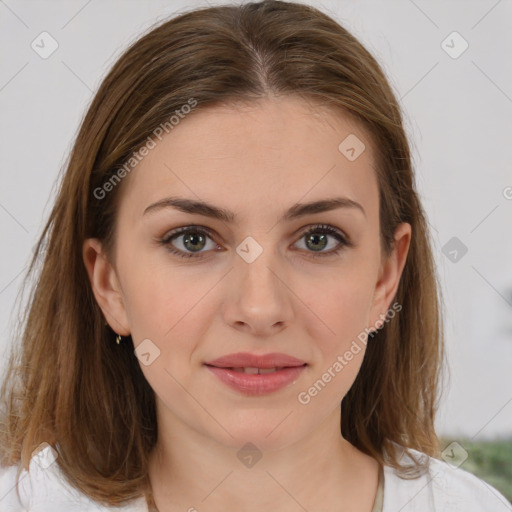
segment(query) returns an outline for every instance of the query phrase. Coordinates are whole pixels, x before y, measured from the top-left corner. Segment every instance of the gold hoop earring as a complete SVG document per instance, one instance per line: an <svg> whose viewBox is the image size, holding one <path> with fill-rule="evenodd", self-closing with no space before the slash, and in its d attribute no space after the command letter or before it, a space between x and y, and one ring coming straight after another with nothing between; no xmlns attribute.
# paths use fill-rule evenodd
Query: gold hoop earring
<svg viewBox="0 0 512 512"><path fill-rule="evenodd" d="M119 345L122 338L122 336L118 334L117 333L116 339L116 343Z"/></svg>

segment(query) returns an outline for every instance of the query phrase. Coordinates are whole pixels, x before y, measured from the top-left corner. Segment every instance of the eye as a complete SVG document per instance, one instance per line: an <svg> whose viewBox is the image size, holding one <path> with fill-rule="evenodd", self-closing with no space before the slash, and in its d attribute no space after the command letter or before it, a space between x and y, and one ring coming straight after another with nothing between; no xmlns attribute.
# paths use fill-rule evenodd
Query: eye
<svg viewBox="0 0 512 512"><path fill-rule="evenodd" d="M163 245L172 253L184 258L200 258L205 251L212 250L221 250L220 246L213 241L211 229L200 226L187 226L174 230L159 241ZM338 229L330 225L315 225L300 235L300 241L305 240L304 251L312 253L312 257L324 257L336 255L345 247L352 247L353 243ZM337 239L337 243L330 251L323 251L329 244L329 238ZM208 239L211 245L208 248Z"/></svg>
<svg viewBox="0 0 512 512"><path fill-rule="evenodd" d="M338 229L330 225L316 225L301 234L300 241L304 240L304 246L308 252L314 252L313 257L325 257L338 254L344 247L352 247L353 245L349 239ZM338 244L334 244L334 248L328 251L323 251L329 244L329 238L333 238L337 240Z"/></svg>
<svg viewBox="0 0 512 512"><path fill-rule="evenodd" d="M208 238L211 242L209 249L215 249L220 247L212 240L210 230L207 228L196 226L187 226L178 229L166 235L161 241L162 244L166 246L168 250L172 253L185 258L196 257L200 257L200 254L196 256L196 253L200 253L201 250L206 247L206 242ZM174 245L174 241L182 239Z"/></svg>

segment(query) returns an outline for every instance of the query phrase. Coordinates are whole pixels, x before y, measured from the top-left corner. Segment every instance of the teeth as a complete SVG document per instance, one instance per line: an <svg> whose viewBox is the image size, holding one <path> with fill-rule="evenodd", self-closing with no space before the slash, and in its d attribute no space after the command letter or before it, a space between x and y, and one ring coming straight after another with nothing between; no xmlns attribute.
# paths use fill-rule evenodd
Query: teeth
<svg viewBox="0 0 512 512"><path fill-rule="evenodd" d="M265 368L267 369L252 367L245 367L243 368L231 368L232 370L240 373L253 374L265 374L272 373L283 368L279 367L273 368Z"/></svg>

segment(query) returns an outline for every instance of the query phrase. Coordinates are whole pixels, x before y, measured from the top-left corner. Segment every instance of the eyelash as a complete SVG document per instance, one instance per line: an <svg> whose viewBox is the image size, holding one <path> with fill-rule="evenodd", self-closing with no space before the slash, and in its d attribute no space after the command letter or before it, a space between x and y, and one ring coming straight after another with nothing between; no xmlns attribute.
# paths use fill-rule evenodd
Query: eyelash
<svg viewBox="0 0 512 512"><path fill-rule="evenodd" d="M177 229L169 233L158 242L167 248L171 253L184 258L202 258L204 253L187 253L179 250L172 246L171 241L181 235L192 233L197 233L212 238L213 233L209 228L191 225ZM316 233L327 234L335 237L340 244L338 247L328 252L320 252L315 254L311 251L314 258L319 258L331 256L339 254L345 247L352 247L353 243L336 228L327 224L318 224L308 229L299 236L299 240L304 237L312 233Z"/></svg>

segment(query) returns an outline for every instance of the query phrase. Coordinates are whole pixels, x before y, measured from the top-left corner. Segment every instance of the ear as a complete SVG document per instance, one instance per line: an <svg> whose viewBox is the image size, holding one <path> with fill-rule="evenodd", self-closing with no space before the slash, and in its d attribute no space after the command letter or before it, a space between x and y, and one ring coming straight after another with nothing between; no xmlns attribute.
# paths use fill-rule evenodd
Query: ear
<svg viewBox="0 0 512 512"><path fill-rule="evenodd" d="M105 317L112 330L121 335L126 336L130 334L128 319L118 278L115 270L108 260L102 249L101 243L97 239L92 238L84 240L83 249L83 259L95 298Z"/></svg>
<svg viewBox="0 0 512 512"><path fill-rule="evenodd" d="M390 254L381 264L378 280L374 293L373 301L370 313L370 329L374 331L373 327L380 328L383 323L392 301L396 294L409 249L411 238L411 225L407 223L402 223L395 229L394 240L394 245Z"/></svg>

